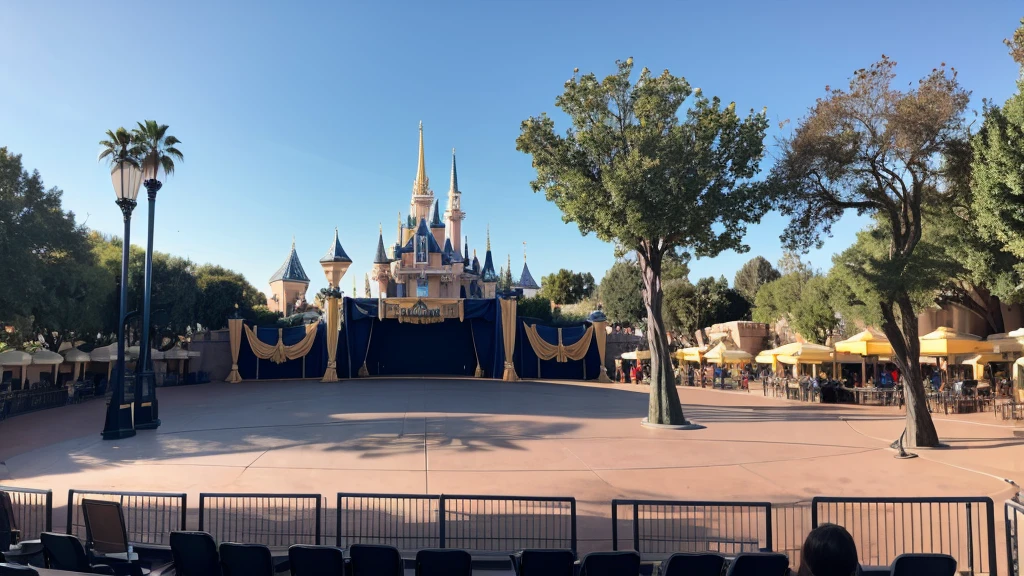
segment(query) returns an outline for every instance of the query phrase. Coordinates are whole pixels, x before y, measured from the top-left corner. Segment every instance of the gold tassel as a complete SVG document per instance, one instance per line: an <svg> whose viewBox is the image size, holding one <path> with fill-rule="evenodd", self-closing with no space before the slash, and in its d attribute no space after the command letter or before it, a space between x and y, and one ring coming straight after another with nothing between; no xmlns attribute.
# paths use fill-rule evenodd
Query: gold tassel
<svg viewBox="0 0 1024 576"><path fill-rule="evenodd" d="M484 376L484 372L479 364L477 364L474 374L474 377L479 378L485 377Z"/></svg>
<svg viewBox="0 0 1024 576"><path fill-rule="evenodd" d="M368 377L369 375L366 363L365 364L365 360L364 363L360 368L358 371L358 376L361 377Z"/></svg>

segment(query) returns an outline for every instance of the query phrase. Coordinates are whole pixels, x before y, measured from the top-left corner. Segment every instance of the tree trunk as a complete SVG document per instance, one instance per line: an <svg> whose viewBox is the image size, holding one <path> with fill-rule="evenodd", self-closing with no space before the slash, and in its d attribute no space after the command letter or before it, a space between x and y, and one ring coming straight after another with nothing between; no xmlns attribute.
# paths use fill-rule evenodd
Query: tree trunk
<svg viewBox="0 0 1024 576"><path fill-rule="evenodd" d="M918 325L918 320L908 295L904 293L898 296L895 302L883 303L882 308L883 319L882 328L893 349L893 360L901 374L906 402L906 430L905 447L935 447L939 445L939 439L928 409L925 389L920 364L920 347ZM898 307L900 317L897 319L894 307Z"/></svg>
<svg viewBox="0 0 1024 576"><path fill-rule="evenodd" d="M662 316L663 295L661 281L661 255L652 250L645 254L638 250L638 258L644 283L643 298L648 317L647 328L648 341L651 354L651 376L648 422L656 424L668 424L677 425L686 424L674 379L666 331Z"/></svg>

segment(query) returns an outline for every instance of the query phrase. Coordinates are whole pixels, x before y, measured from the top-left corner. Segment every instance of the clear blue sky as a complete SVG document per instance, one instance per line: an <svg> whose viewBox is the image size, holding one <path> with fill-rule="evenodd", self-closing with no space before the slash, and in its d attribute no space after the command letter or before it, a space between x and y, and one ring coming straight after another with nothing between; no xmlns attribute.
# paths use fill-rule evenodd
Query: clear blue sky
<svg viewBox="0 0 1024 576"><path fill-rule="evenodd" d="M692 84L743 109L767 107L773 122L770 143L778 135L777 120L800 118L827 84L844 86L852 71L870 64L884 52L896 59L901 79L912 82L942 62L955 66L978 107L983 96L1002 101L1012 93L1017 71L1000 41L1011 34L1024 12L1014 1L790 1L696 2L510 1L386 3L298 2L137 2L126 5L71 1L22 2L0 1L0 145L23 154L26 166L41 171L47 185L65 190L64 205L91 228L119 236L122 227L105 167L96 163L97 143L107 129L150 117L170 125L187 157L158 196L156 249L237 269L260 289L286 256L293 234L313 292L326 284L317 262L329 246L335 226L354 263L342 287L369 270L381 221L388 241L394 241L396 211L406 212L416 167L417 121L424 121L428 175L435 193L443 198L448 188L450 149L457 148L466 232L482 257L486 224L490 224L495 256L502 264L509 253L518 274L523 240L528 241L531 270L537 278L561 267L592 272L599 279L613 261L613 247L562 223L559 210L528 189L533 173L528 157L514 150L521 120L544 111L555 113L554 100L574 67L604 75L614 70L614 60L633 56L637 65L685 76ZM728 278L755 253L777 261L784 219L772 214L748 233L752 252L693 262L691 277L725 274ZM831 254L848 246L861 222L848 217L821 251L807 256L817 267L829 267ZM144 245L145 207L135 210L133 242Z"/></svg>

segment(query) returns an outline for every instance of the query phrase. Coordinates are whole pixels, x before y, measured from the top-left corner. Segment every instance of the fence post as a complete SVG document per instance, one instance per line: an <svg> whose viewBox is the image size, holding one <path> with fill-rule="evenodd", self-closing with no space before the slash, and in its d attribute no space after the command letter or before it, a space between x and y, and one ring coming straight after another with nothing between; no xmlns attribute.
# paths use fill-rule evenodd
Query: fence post
<svg viewBox="0 0 1024 576"><path fill-rule="evenodd" d="M52 490L48 490L46 494L46 515L45 526L47 532L52 532L53 499L53 495Z"/></svg>
<svg viewBox="0 0 1024 576"><path fill-rule="evenodd" d="M773 551L773 533L772 510L772 506L769 502L766 507L766 545L768 553Z"/></svg>
<svg viewBox="0 0 1024 576"><path fill-rule="evenodd" d="M67 509L66 516L67 514L66 534L72 534L73 522L74 496L75 489L69 489L68 494Z"/></svg>
<svg viewBox="0 0 1024 576"><path fill-rule="evenodd" d="M633 540L634 550L638 553L640 553L640 534L638 514L639 514L639 504L635 502L633 504Z"/></svg>
<svg viewBox="0 0 1024 576"><path fill-rule="evenodd" d="M319 497L321 498L317 498L315 520L315 539L316 545L321 545L321 532L322 510L322 505L323 497Z"/></svg>
<svg viewBox="0 0 1024 576"><path fill-rule="evenodd" d="M574 555L577 555L577 516L576 501L573 497L570 502L571 510L571 548Z"/></svg>
<svg viewBox="0 0 1024 576"><path fill-rule="evenodd" d="M181 530L186 532L187 528L187 494L182 494L181 501Z"/></svg>
<svg viewBox="0 0 1024 576"><path fill-rule="evenodd" d="M442 494L441 494L438 501L439 511L438 509L439 519L439 548L444 549L446 546L446 524L445 503L446 497Z"/></svg>
<svg viewBox="0 0 1024 576"><path fill-rule="evenodd" d="M970 502L966 502L966 519L967 541L967 558L968 566L972 573L976 572L974 569L973 532L972 503Z"/></svg>
<svg viewBox="0 0 1024 576"><path fill-rule="evenodd" d="M342 544L341 534L342 530L342 521L341 517L342 509L342 497L340 492L337 493L336 506L336 547L341 548Z"/></svg>
<svg viewBox="0 0 1024 576"><path fill-rule="evenodd" d="M204 518L205 498L205 494L200 493L199 498L199 510L198 531L204 531Z"/></svg>
<svg viewBox="0 0 1024 576"><path fill-rule="evenodd" d="M612 536L612 551L618 551L618 544L617 505L618 501L614 498L611 503Z"/></svg>

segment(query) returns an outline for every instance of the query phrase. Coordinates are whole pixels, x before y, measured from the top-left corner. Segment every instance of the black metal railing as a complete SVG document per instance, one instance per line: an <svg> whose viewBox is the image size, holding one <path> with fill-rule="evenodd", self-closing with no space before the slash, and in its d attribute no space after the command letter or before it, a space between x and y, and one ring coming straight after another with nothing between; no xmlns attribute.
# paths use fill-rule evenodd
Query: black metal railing
<svg viewBox="0 0 1024 576"><path fill-rule="evenodd" d="M576 498L567 497L479 496L475 495L442 495L444 547L480 551L511 551L534 548L539 549L569 549L575 553L577 549L576 516Z"/></svg>
<svg viewBox="0 0 1024 576"><path fill-rule="evenodd" d="M346 548L354 544L378 544L395 546L401 550L412 550L424 548L444 547L444 525L440 520L443 515L442 497L435 495L348 493L337 493L336 529L335 542L337 546Z"/></svg>
<svg viewBox="0 0 1024 576"><path fill-rule="evenodd" d="M53 499L51 490L44 490L5 486L0 486L0 491L5 492L10 496L14 515L14 522L22 540L38 539L40 533L52 530L52 519Z"/></svg>
<svg viewBox="0 0 1024 576"><path fill-rule="evenodd" d="M1008 499L1005 503L1005 530L1007 562L1010 576L1023 576L1021 570L1021 544L1024 537L1020 530L1024 521L1024 506L1019 502Z"/></svg>
<svg viewBox="0 0 1024 576"><path fill-rule="evenodd" d="M3 396L0 408L0 416L5 417L31 412L38 410L67 405L69 396L66 388L62 387L58 388L47 386L34 389L15 391Z"/></svg>
<svg viewBox="0 0 1024 576"><path fill-rule="evenodd" d="M914 498L868 498L814 497L811 506L811 528L824 523L840 524L851 533L856 543L861 563L865 565L888 565L899 555L905 553L939 553L952 555L957 561L959 573L997 575L993 501L988 497Z"/></svg>
<svg viewBox="0 0 1024 576"><path fill-rule="evenodd" d="M765 502L674 501L617 499L612 501L612 550L632 549L647 557L666 555L677 552L711 552L730 555L746 552L773 551L772 504ZM631 536L631 541L618 537L622 531ZM627 541L631 548L623 547ZM624 509L627 515L619 514Z"/></svg>
<svg viewBox="0 0 1024 576"><path fill-rule="evenodd" d="M790 566L799 567L801 562L802 546L811 529L811 506L809 502L778 504L772 504L772 551L786 554L790 560Z"/></svg>
<svg viewBox="0 0 1024 576"><path fill-rule="evenodd" d="M87 535L81 504L82 499L105 500L119 502L121 506L129 542L139 544L168 545L170 531L186 530L187 495L182 493L96 491L71 489L68 493L67 519L66 532L85 540Z"/></svg>
<svg viewBox="0 0 1024 576"><path fill-rule="evenodd" d="M217 542L238 542L260 544L271 546L289 546L293 544L321 544L323 500L320 494L200 493L199 498L199 530L209 532Z"/></svg>

